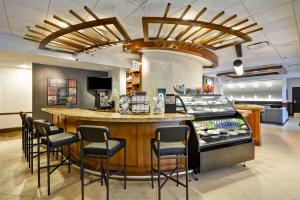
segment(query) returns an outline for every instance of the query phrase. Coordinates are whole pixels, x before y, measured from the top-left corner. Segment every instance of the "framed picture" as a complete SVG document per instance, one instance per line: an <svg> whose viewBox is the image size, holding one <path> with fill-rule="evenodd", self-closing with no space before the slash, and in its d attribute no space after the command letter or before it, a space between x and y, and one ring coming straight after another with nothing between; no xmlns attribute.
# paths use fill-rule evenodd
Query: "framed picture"
<svg viewBox="0 0 300 200"><path fill-rule="evenodd" d="M57 87L48 87L48 96L57 96Z"/></svg>
<svg viewBox="0 0 300 200"><path fill-rule="evenodd" d="M75 80L68 80L68 87L71 88L76 88L77 86L77 81Z"/></svg>
<svg viewBox="0 0 300 200"><path fill-rule="evenodd" d="M76 88L69 88L69 96L76 96Z"/></svg>
<svg viewBox="0 0 300 200"><path fill-rule="evenodd" d="M47 90L47 104L50 105L66 105L68 97L72 97L74 104L77 104L77 80L71 79L55 79L49 78L47 81L48 85Z"/></svg>
<svg viewBox="0 0 300 200"><path fill-rule="evenodd" d="M48 105L56 105L57 103L57 96L48 96Z"/></svg>

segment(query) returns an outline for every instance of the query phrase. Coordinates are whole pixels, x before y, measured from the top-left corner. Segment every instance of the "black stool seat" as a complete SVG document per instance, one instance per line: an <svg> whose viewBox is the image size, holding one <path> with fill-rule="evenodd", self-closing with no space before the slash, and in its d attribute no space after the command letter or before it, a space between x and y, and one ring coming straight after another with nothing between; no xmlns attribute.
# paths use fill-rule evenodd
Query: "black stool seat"
<svg viewBox="0 0 300 200"><path fill-rule="evenodd" d="M183 142L160 142L160 154L161 156L166 155L174 155L185 154L186 152L186 147ZM157 156L158 154L157 140L154 138L152 139L151 140L151 145L153 149Z"/></svg>
<svg viewBox="0 0 300 200"><path fill-rule="evenodd" d="M106 155L107 151L105 142L93 142L89 144L85 146L84 145L83 152L84 154L101 155ZM125 139L117 138L110 138L112 139L108 140L108 156L112 156L119 151L125 146L126 142L126 140Z"/></svg>
<svg viewBox="0 0 300 200"><path fill-rule="evenodd" d="M48 127L50 128L50 135L56 134L64 132L64 129L60 127L54 126L52 126Z"/></svg>
<svg viewBox="0 0 300 200"><path fill-rule="evenodd" d="M71 133L65 132L62 133L50 135L48 138L49 140L49 144L51 147L55 147L63 145L67 145L73 143L78 142L80 141L78 136ZM47 144L47 139L46 137L42 137L41 140L43 144Z"/></svg>

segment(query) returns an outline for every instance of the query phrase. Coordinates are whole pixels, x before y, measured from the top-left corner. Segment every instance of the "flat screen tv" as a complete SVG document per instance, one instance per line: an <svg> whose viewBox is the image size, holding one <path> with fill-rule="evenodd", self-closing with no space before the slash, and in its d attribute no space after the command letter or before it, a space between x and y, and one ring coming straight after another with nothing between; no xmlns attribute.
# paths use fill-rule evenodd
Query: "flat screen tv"
<svg viewBox="0 0 300 200"><path fill-rule="evenodd" d="M96 90L107 89L111 89L112 87L112 78L110 77L88 77L88 90Z"/></svg>

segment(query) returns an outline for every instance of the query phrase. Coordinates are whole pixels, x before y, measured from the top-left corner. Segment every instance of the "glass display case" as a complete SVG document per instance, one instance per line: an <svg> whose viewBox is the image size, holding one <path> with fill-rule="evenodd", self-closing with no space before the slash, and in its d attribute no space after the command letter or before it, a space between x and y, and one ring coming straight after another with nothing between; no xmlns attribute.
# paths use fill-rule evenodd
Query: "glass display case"
<svg viewBox="0 0 300 200"><path fill-rule="evenodd" d="M200 168L200 169L204 170L224 165L224 166L232 162L243 161L253 159L252 152L253 148L251 130L248 124L242 116L235 109L231 103L226 97L219 95L203 95L191 96L183 95L176 97L176 108L177 112L180 112L194 115L195 119L192 121L187 121L186 124L190 126L191 132L189 143L189 164L192 169ZM228 151L232 157L229 160L225 161L228 157ZM225 157L221 159L225 163L219 163L221 155ZM236 152L227 149L233 149L238 148ZM244 149L242 154L239 148ZM234 158L236 153L238 159ZM215 154L217 158L212 158ZM205 158L210 157L209 160ZM202 157L202 161L200 162L201 157Z"/></svg>
<svg viewBox="0 0 300 200"><path fill-rule="evenodd" d="M196 96L177 96L176 104L178 112L182 112L192 114L198 114L213 113L234 112L235 112L235 110L232 105L230 101L225 97L220 95L198 95Z"/></svg>

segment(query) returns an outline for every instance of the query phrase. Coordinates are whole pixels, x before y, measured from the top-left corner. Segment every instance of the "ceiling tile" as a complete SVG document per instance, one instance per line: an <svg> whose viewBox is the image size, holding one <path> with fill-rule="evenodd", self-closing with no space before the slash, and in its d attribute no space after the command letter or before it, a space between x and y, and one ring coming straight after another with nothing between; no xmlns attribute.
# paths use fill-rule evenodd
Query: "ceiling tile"
<svg viewBox="0 0 300 200"><path fill-rule="evenodd" d="M0 14L5 14L5 11L3 1L0 1Z"/></svg>
<svg viewBox="0 0 300 200"><path fill-rule="evenodd" d="M7 12L7 16L16 18L33 22L37 23L38 22L42 22L46 17L46 13L35 9L12 2L7 2L9 1L5 2Z"/></svg>
<svg viewBox="0 0 300 200"><path fill-rule="evenodd" d="M276 7L280 5L292 1L290 0L256 0L242 0L243 4L244 4L251 14L254 14L262 12L262 11L271 9Z"/></svg>
<svg viewBox="0 0 300 200"><path fill-rule="evenodd" d="M269 23L285 18L295 15L294 14L293 8L291 3L287 3L271 9L269 9L261 13L254 15L253 16L256 21L261 25Z"/></svg>
<svg viewBox="0 0 300 200"><path fill-rule="evenodd" d="M9 28L4 26L0 26L0 31L1 33L5 33L9 34L10 33Z"/></svg>
<svg viewBox="0 0 300 200"><path fill-rule="evenodd" d="M188 4L188 3L184 1L173 0L167 1L169 0L149 0L145 5L146 12L145 13L146 16L156 16L161 17L163 16L168 3L171 3L171 6L169 11L168 16L176 17L181 14ZM186 15L187 18L193 18L196 12L198 12L198 10L196 7L192 5L191 9L189 11Z"/></svg>
<svg viewBox="0 0 300 200"><path fill-rule="evenodd" d="M231 7L225 10L225 14L230 15L228 14L232 15L236 14L237 16L236 20L237 18L238 20L243 19L249 17L249 14L242 4L240 2Z"/></svg>
<svg viewBox="0 0 300 200"><path fill-rule="evenodd" d="M12 35L14 35L20 37L24 37L24 31L20 30L18 30L12 29L11 31Z"/></svg>
<svg viewBox="0 0 300 200"><path fill-rule="evenodd" d="M6 0L6 2L12 2L17 3L21 5L29 7L35 9L42 11L47 12L49 3L49 0L37 0L39 1L35 0Z"/></svg>
<svg viewBox="0 0 300 200"><path fill-rule="evenodd" d="M91 9L95 6L98 1L99 0L70 0L77 4L81 5L83 8L83 6L87 6Z"/></svg>
<svg viewBox="0 0 300 200"><path fill-rule="evenodd" d="M23 31L23 33L24 35L27 29L26 26L28 26L32 27L36 24L35 23L22 20L11 17L9 17L9 22L11 29L20 30L18 31Z"/></svg>
<svg viewBox="0 0 300 200"><path fill-rule="evenodd" d="M93 11L95 11L95 12L108 17L112 17L113 16L121 18L125 18L133 12L137 7L135 4L131 3L128 1L122 1L122 3L121 4L119 0L112 0L108 1L100 1L96 6Z"/></svg>
<svg viewBox="0 0 300 200"><path fill-rule="evenodd" d="M88 14L84 9L83 6L73 1L69 0L63 0L65 1L59 0L51 0L49 11L49 16L51 19L54 14L60 16L58 17L63 17L66 19L70 19L73 21L77 21L78 23L78 20L69 13L69 10L73 10L74 11L82 17L85 18L89 15Z"/></svg>
<svg viewBox="0 0 300 200"><path fill-rule="evenodd" d="M0 14L0 26L8 27L7 18L5 15Z"/></svg>
<svg viewBox="0 0 300 200"><path fill-rule="evenodd" d="M210 10L219 11L229 9L229 8L234 6L239 3L239 0L228 0L224 1L216 0L199 0L192 4L192 5L199 8L200 7L207 7L209 11Z"/></svg>
<svg viewBox="0 0 300 200"><path fill-rule="evenodd" d="M280 35L280 31L275 34L275 33L270 36L270 41L272 45L280 45L287 44L295 42L298 43L299 39L298 40L298 36L296 28L295 27L293 32L292 30L290 33L285 32Z"/></svg>
<svg viewBox="0 0 300 200"><path fill-rule="evenodd" d="M266 24L263 25L263 31L266 33L271 33L280 30L285 30L286 28L295 27L296 25L295 17L293 16L291 16Z"/></svg>

